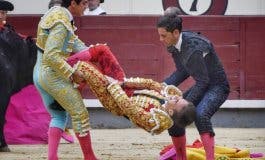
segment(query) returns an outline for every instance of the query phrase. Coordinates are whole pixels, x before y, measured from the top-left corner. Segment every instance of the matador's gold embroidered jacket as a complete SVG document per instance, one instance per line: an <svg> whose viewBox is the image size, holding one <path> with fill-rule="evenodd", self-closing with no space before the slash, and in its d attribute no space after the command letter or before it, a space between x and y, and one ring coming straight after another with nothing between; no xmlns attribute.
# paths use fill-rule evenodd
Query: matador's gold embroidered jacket
<svg viewBox="0 0 265 160"><path fill-rule="evenodd" d="M77 52L83 50L87 48L83 42L78 39L78 35L77 37L73 32L77 29L70 23L73 19L71 14L66 8L62 7L54 7L47 12L42 18L39 24L37 34L37 46L44 51L43 58L55 71L61 74L64 78L69 78L73 71L72 67L64 60L73 52ZM53 36L49 35L50 30L56 31Z"/></svg>
<svg viewBox="0 0 265 160"><path fill-rule="evenodd" d="M50 9L41 19L38 26L37 36L38 56L36 64L34 70L37 80L34 80L34 84L36 81L52 98L56 99L63 108L71 115L73 126L74 131L80 133L84 134L88 131L89 127L89 120L88 113L84 105L83 100L78 90L74 88L72 83L70 80L70 76L74 73L74 69L65 61L70 55L72 53L76 53L83 50L87 48L83 42L74 34L75 27L70 23L73 19L72 15L66 8L57 6ZM44 99L46 106L50 100Z"/></svg>

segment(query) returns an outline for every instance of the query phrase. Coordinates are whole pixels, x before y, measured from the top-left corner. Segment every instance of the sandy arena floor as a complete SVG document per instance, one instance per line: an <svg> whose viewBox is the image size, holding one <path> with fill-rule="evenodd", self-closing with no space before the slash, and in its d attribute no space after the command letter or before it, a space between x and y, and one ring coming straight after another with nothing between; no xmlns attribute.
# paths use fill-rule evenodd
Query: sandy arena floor
<svg viewBox="0 0 265 160"><path fill-rule="evenodd" d="M141 129L95 129L91 131L93 146L95 150L97 156L102 160L156 160L158 156L161 149L166 145L170 144L170 138L166 131L159 135L152 136L148 133ZM240 149L248 149L252 152L260 152L265 154L265 128L255 129L257 128L216 128L216 143L221 146L236 147ZM47 159L47 145L10 145L12 152L6 153L0 153L0 160L43 160ZM60 160L82 160L82 154L77 141L73 144L67 144L62 141L59 150L59 156ZM187 131L188 144L190 144L199 137L197 132L195 128L188 128Z"/></svg>

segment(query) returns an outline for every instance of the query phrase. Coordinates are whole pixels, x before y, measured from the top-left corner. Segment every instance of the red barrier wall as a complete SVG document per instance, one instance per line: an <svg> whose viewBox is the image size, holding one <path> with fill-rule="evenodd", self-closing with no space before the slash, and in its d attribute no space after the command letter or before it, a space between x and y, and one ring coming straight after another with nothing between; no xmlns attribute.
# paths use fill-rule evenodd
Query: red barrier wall
<svg viewBox="0 0 265 160"><path fill-rule="evenodd" d="M200 32L209 38L213 43L223 63L231 85L230 99L265 99L265 71L263 68L265 64L265 46L262 39L265 37L265 16L256 17L250 16L245 16L241 17L235 16L183 16L184 21L183 26L184 30L191 30ZM174 64L164 46L160 43L156 28L157 16L109 16L94 16L80 17L75 19L75 23L78 28L77 33L86 44L107 43L115 54L120 62L126 73L127 77L136 76L150 78L161 81L175 69ZM8 20L10 24L14 25L17 31L21 33L35 36L38 21L40 17L39 15L12 15ZM190 78L187 82L181 85L181 89L186 90L193 82Z"/></svg>

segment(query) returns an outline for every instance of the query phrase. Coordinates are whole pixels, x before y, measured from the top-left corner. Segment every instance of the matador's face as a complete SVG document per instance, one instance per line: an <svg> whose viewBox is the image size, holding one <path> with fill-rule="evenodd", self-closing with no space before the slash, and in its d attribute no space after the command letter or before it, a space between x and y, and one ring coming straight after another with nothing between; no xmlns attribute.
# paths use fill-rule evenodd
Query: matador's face
<svg viewBox="0 0 265 160"><path fill-rule="evenodd" d="M78 4L74 1L76 0L73 0L71 3L70 9L71 13L75 16L80 16L84 15L84 12L85 10L88 6L88 0L83 0Z"/></svg>

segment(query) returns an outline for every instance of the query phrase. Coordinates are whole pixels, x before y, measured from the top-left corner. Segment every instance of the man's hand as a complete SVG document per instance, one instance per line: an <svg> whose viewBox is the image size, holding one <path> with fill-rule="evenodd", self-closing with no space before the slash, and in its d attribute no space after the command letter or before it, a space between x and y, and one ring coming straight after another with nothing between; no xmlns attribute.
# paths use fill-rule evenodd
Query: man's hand
<svg viewBox="0 0 265 160"><path fill-rule="evenodd" d="M73 82L74 82L78 84L83 84L81 83L85 81L85 80L83 76L83 73L77 70L72 74L72 78Z"/></svg>

